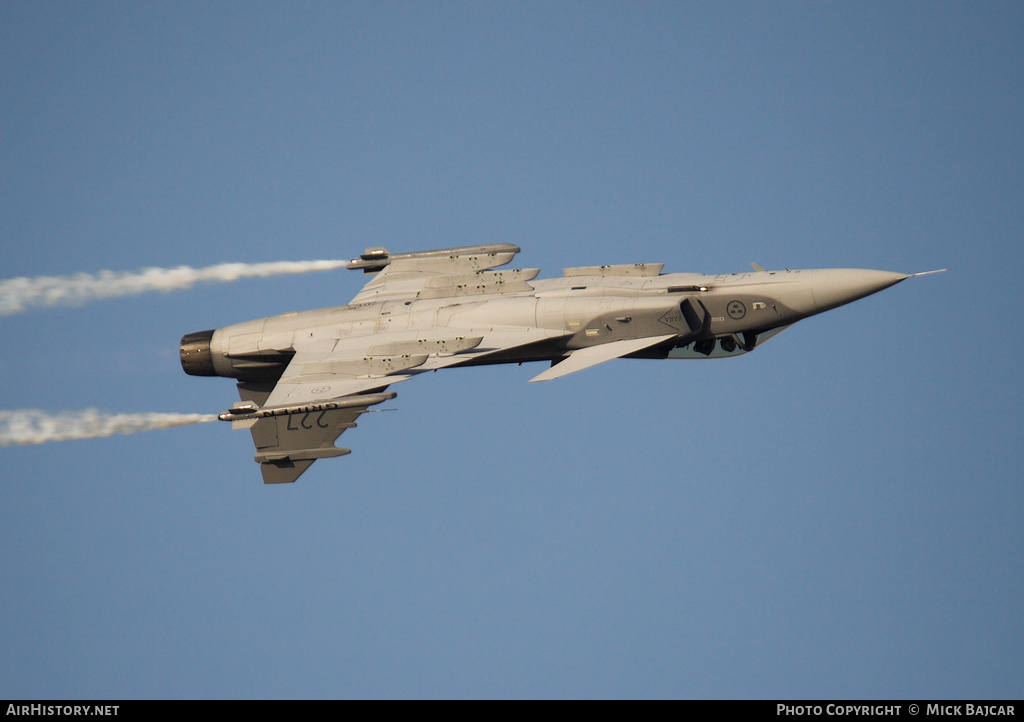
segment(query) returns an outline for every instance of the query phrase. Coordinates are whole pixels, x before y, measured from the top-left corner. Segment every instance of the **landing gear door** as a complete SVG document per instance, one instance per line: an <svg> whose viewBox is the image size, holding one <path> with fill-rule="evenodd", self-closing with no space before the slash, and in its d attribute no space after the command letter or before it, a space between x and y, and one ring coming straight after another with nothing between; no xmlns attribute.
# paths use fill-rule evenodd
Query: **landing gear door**
<svg viewBox="0 0 1024 722"><path fill-rule="evenodd" d="M686 323L689 329L692 334L698 334L705 330L709 325L710 321L710 315L702 302L698 299L686 298L680 305L681 310Z"/></svg>

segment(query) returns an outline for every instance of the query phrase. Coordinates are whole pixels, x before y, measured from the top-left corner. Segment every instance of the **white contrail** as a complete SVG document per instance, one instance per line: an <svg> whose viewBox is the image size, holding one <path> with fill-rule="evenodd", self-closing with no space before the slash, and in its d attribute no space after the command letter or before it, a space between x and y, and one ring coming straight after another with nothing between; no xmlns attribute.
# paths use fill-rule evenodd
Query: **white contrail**
<svg viewBox="0 0 1024 722"><path fill-rule="evenodd" d="M174 268L146 268L136 272L101 271L95 274L81 273L71 276L42 276L33 278L21 277L0 281L0 316L22 313L33 307L76 306L92 301L138 294L150 291L185 290L200 282L228 282L246 278L329 270L343 267L349 262L338 260L319 260L298 262L228 263L200 268L181 266Z"/></svg>
<svg viewBox="0 0 1024 722"><path fill-rule="evenodd" d="M0 447L17 445L40 444L48 442L105 437L115 434L132 434L138 432L208 422L217 420L217 415L162 413L114 414L92 409L69 411L52 414L36 409L0 410Z"/></svg>

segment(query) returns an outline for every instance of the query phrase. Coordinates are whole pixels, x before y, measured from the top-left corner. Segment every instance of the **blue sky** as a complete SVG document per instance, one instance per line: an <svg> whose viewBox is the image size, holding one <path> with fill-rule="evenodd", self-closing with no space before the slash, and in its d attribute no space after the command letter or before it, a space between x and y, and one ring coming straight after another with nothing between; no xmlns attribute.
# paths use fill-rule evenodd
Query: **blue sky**
<svg viewBox="0 0 1024 722"><path fill-rule="evenodd" d="M548 384L527 384L539 366L475 368L434 374L399 387L393 412L367 415L343 439L352 456L318 463L293 486L263 487L247 436L218 423L102 439L0 449L5 502L0 510L0 695L14 698L287 697L1019 697L1024 676L1021 268L1024 264L1024 11L1019 3L6 3L0 4L0 278L167 266L352 257L369 245L402 251L497 241L521 245L515 264L555 275L568 265L665 261L667 271L738 272L753 260L769 268L864 267L906 272L951 268L800 323L755 353L727 362L616 361ZM176 358L182 334L286 311L346 303L365 279L345 270L223 284L1 318L0 385L3 409L218 412L236 400L230 380L186 377Z"/></svg>

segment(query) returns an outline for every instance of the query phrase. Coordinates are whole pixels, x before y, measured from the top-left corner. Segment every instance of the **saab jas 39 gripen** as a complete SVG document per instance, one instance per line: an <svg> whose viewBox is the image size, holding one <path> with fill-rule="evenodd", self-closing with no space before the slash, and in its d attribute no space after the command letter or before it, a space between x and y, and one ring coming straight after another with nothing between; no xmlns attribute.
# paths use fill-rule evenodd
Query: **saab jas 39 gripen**
<svg viewBox="0 0 1024 722"><path fill-rule="evenodd" d="M767 271L753 263L754 272L723 275L688 273L662 274L663 263L565 268L561 278L535 280L540 269L491 271L510 262L521 249L508 243L393 254L382 248L370 248L346 266L374 276L348 305L264 318L184 336L180 347L181 364L188 375L234 377L241 401L218 417L250 430L265 484L294 482L315 460L348 454L351 450L335 447L334 441L371 407L397 396L386 388L428 371L471 365L549 361L552 365L530 381L552 380L615 358L673 359L731 357L746 353L797 321L873 294L916 274L857 269Z"/></svg>

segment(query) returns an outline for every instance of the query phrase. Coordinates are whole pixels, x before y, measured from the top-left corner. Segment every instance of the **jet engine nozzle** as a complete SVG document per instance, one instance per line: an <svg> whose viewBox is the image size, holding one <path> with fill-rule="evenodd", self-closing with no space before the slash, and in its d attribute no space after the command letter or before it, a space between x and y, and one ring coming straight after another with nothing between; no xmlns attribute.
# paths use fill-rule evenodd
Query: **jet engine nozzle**
<svg viewBox="0 0 1024 722"><path fill-rule="evenodd" d="M217 376L214 366L211 350L211 343L214 333L214 329L186 334L182 337L180 347L180 357L182 368L187 374L197 376Z"/></svg>

